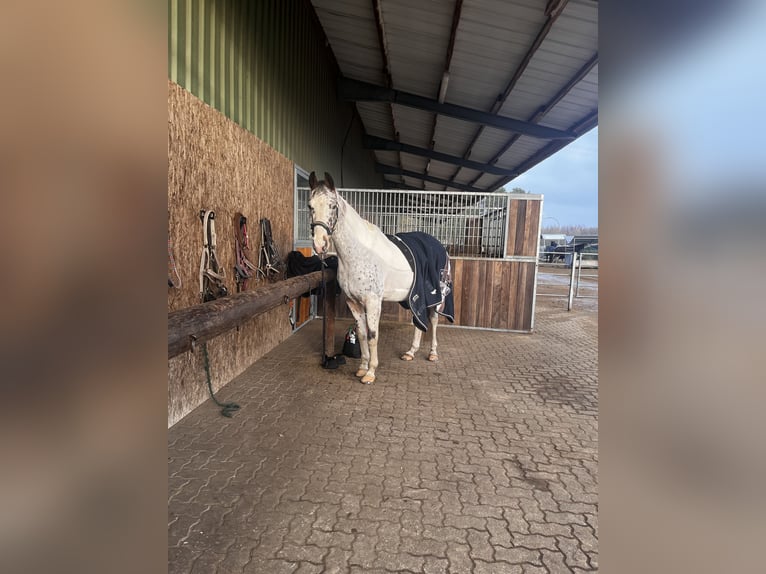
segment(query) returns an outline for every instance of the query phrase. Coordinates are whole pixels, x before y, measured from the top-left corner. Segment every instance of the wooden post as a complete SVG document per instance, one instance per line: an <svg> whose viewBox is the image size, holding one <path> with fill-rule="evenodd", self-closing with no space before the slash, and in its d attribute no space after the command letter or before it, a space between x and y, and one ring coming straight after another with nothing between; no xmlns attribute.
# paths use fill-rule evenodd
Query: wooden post
<svg viewBox="0 0 766 574"><path fill-rule="evenodd" d="M336 306L337 299L336 290L336 281L327 279L325 292L323 295L325 299L325 307L326 311L323 320L325 324L324 333L325 339L324 343L326 354L330 357L334 356Z"/></svg>
<svg viewBox="0 0 766 574"><path fill-rule="evenodd" d="M191 349L193 344L211 339L237 326L250 319L287 303L292 299L320 285L322 280L321 270L309 274L259 286L252 290L240 293L168 313L168 359ZM334 285L335 271L327 268L324 273L326 282Z"/></svg>

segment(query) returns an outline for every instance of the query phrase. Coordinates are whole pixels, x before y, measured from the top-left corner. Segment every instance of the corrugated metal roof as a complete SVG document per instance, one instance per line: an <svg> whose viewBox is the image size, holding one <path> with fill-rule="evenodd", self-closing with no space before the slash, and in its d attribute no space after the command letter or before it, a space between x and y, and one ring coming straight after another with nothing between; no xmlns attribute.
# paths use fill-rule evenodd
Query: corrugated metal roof
<svg viewBox="0 0 766 574"><path fill-rule="evenodd" d="M564 131L573 131L575 138L596 125L598 101L598 8L595 0L456 0L445 1L377 0L311 0L344 77L427 98L427 102L416 108L386 101L364 101L360 95L355 104L368 134L422 148L418 155L401 151L375 151L377 161L384 166L482 190L495 189L511 177L485 173L459 164L461 158L522 172L567 144L569 140L542 139L443 115L438 102L443 75L448 72L449 78L444 102ZM385 175L387 180L426 189L443 189L449 186L408 175ZM426 157L429 149L454 156L451 162Z"/></svg>

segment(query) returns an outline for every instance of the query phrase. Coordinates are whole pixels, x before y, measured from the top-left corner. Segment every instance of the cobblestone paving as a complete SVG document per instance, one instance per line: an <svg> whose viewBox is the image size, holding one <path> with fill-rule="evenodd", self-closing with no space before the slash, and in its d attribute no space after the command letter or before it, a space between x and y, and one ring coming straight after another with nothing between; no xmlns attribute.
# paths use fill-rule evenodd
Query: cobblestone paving
<svg viewBox="0 0 766 574"><path fill-rule="evenodd" d="M410 345L411 327L389 323L381 326L381 364L375 384L366 387L355 380L356 360L333 372L319 368L321 322L312 322L220 391L220 399L238 401L242 410L227 420L209 400L169 430L169 573L232 573L535 573L592 572L598 570L597 421L597 313L585 310L566 313L558 302L539 305L534 336L448 328L440 330L440 363L428 363L423 351L409 364L397 358Z"/></svg>

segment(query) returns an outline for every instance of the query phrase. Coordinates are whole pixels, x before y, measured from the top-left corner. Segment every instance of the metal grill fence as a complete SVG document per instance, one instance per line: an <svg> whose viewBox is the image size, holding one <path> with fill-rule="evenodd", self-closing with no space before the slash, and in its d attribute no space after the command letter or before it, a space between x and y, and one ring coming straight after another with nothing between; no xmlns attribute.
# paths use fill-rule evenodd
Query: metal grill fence
<svg viewBox="0 0 766 574"><path fill-rule="evenodd" d="M479 194L467 192L451 192L351 189L340 189L340 193L361 216L377 226L386 234L414 231L423 231L436 237L447 249L451 256L497 259L504 257L508 219L509 195L504 193ZM297 187L295 201L295 246L311 246L310 217L308 206L310 190L305 187Z"/></svg>
<svg viewBox="0 0 766 574"><path fill-rule="evenodd" d="M585 299L598 299L598 253L573 253L569 252L567 257L552 263L541 264L537 282L537 288L536 297L544 297L567 298L567 310L572 311L574 298ZM589 270L583 274L583 269ZM583 293L579 293L582 287Z"/></svg>

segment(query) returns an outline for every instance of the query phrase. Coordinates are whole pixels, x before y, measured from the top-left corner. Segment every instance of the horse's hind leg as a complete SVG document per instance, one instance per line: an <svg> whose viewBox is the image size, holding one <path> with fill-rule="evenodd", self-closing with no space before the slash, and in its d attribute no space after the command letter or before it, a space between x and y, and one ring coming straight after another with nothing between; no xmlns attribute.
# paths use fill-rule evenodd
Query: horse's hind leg
<svg viewBox="0 0 766 574"><path fill-rule="evenodd" d="M356 373L356 377L363 377L367 372L370 359L370 353L368 341L367 324L367 319L364 306L357 302L353 301L349 298L347 301L348 306L357 323L358 334L361 350L361 360L358 371Z"/></svg>
<svg viewBox="0 0 766 574"><path fill-rule="evenodd" d="M428 358L429 361L438 361L437 346L437 339L436 335L438 320L438 314L435 307L430 312L430 319L432 336L431 349Z"/></svg>
<svg viewBox="0 0 766 574"><path fill-rule="evenodd" d="M414 357L420 346L422 331L418 328L414 326L414 334L411 348L402 355L401 359L406 361L410 361L414 359Z"/></svg>

